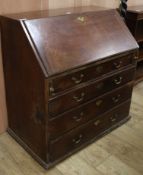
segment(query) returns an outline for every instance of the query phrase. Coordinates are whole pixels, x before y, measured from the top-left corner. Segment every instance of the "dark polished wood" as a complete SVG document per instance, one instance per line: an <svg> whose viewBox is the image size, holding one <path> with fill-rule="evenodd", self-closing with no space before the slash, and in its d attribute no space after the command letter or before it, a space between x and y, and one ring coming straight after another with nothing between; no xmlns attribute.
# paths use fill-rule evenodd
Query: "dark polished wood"
<svg viewBox="0 0 143 175"><path fill-rule="evenodd" d="M94 7L83 7L85 8L63 9L50 11L30 12L25 13L1 16L0 20L2 36L2 50L6 92L9 126L8 132L44 167L48 168L72 154L125 122L129 119L129 111L133 85L133 81L136 65L136 57L138 46L132 35L130 33L119 15L115 10L107 10Z"/></svg>
<svg viewBox="0 0 143 175"><path fill-rule="evenodd" d="M126 19L127 26L128 26L131 32L135 38L138 43L140 48L139 47L139 52L137 62L138 60L136 75L136 83L137 83L143 80L143 5L139 5L141 6L133 6L129 7L127 12Z"/></svg>
<svg viewBox="0 0 143 175"><path fill-rule="evenodd" d="M72 131L67 134L64 134L63 136L51 141L50 144L50 151L51 153L50 160L53 161L82 145L83 143L88 141L90 139L96 137L103 132L113 125L117 122L118 122L125 118L129 114L129 110L130 102L125 102L127 103L123 104L109 112L106 113L82 126L83 127L78 127L78 128Z"/></svg>
<svg viewBox="0 0 143 175"><path fill-rule="evenodd" d="M69 130L90 120L100 115L104 112L109 110L113 107L114 107L127 100L130 98L132 90L132 85L130 85L125 87L114 91L110 93L95 99L83 105L79 106L73 110L71 110L71 111L61 115L54 119L50 121L50 128L49 126L50 137L56 137L62 133L67 132L67 130Z"/></svg>
<svg viewBox="0 0 143 175"><path fill-rule="evenodd" d="M57 116L57 115L67 111L91 100L100 96L105 93L121 86L125 84L122 82L126 81L125 78L123 81L122 77L123 79L122 75L119 75L114 78L113 78L109 81L107 81L108 85L105 85L105 90L104 87L103 87L105 82L99 82L90 86L86 86L86 87L80 89L73 92L67 93L67 94L62 96L62 95L53 100L52 99L49 103L49 115L52 117ZM129 80L133 79L134 72L133 69L125 75L123 76L128 76ZM109 98L113 99L110 96L110 95L105 98L107 98L107 102L103 108L105 108L109 105L110 105L113 103L109 104ZM106 100L106 99L102 99L97 100L97 102L98 104L98 101L102 101L101 107ZM97 104L97 107L101 106L99 105ZM126 98L123 93L123 96ZM129 81L127 79L127 82L126 83ZM103 90L100 89L103 88ZM112 95L114 96L112 92ZM129 74L130 72L130 76ZM107 78L106 80L108 80ZM66 101L66 105L65 103Z"/></svg>
<svg viewBox="0 0 143 175"><path fill-rule="evenodd" d="M69 74L65 74L52 78L50 82L50 90L49 95L50 93L51 98L58 94L59 93L68 89L70 89L74 87L76 85L81 85L88 81L94 81L94 80L111 73L112 72L113 74L113 71L121 70L122 68L126 68L126 67L135 63L136 62L132 59L134 55L133 53L129 54L123 54L119 56L115 56L112 58L107 62L103 61L98 64L95 63L88 67L83 67L82 69L78 69L78 71L73 71Z"/></svg>
<svg viewBox="0 0 143 175"><path fill-rule="evenodd" d="M46 122L45 115L45 95L43 89L45 88L44 75L41 69L29 44L29 42L25 35L24 35L22 27L18 21L13 21L9 19L2 19L1 21L2 29L1 27L2 37L2 48L3 60L5 83L6 93L6 97L8 113L8 117L9 127L12 128L15 133L21 138L22 138L27 145L32 148L33 151L45 161L46 161L46 157L45 153L46 149L45 144L46 146L46 139L45 141L46 133L42 131L44 131ZM42 120L37 117L39 112L43 113ZM33 132L35 133L33 136Z"/></svg>
<svg viewBox="0 0 143 175"><path fill-rule="evenodd" d="M46 72L50 76L70 70L86 64L90 64L102 58L108 57L125 52L126 49L133 50L137 45L132 36L127 30L123 22L120 18L116 10L106 10L108 11L103 11L87 13L83 13L82 15L76 14L56 17L52 18L46 18L34 20L25 20L24 23L26 28L30 34L32 41L36 48L39 48L38 53L40 58L44 65ZM114 31L110 37L109 31ZM120 33L118 30L120 26ZM125 34L128 37L124 37ZM132 40L132 42L129 41Z"/></svg>

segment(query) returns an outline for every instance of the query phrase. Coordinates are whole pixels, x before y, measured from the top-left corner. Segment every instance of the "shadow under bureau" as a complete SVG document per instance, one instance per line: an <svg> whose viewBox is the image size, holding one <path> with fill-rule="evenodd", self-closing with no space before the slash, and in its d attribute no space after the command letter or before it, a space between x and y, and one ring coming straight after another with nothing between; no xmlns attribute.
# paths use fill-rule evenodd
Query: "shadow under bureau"
<svg viewBox="0 0 143 175"><path fill-rule="evenodd" d="M116 10L102 10L96 7L83 7L85 8L64 9L47 11L33 12L1 16L2 48L6 92L6 96L9 124L8 132L42 165L46 168L48 168L92 142L128 120L133 84L134 75L136 67L136 57L138 46L136 42L130 33Z"/></svg>

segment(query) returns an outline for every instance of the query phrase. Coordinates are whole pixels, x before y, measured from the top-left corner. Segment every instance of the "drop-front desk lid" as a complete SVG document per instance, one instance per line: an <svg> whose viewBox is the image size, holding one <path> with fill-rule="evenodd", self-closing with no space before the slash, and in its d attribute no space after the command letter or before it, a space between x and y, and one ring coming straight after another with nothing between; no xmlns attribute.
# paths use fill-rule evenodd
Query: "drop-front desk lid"
<svg viewBox="0 0 143 175"><path fill-rule="evenodd" d="M104 11L92 12L88 12L77 14L64 15L45 18L37 19L24 20L24 25L30 36L32 42L36 50L37 54L48 74L50 76L73 69L77 67L92 63L102 59L128 51L133 50L138 48L137 44L125 25L123 20L120 16L116 10L106 10Z"/></svg>

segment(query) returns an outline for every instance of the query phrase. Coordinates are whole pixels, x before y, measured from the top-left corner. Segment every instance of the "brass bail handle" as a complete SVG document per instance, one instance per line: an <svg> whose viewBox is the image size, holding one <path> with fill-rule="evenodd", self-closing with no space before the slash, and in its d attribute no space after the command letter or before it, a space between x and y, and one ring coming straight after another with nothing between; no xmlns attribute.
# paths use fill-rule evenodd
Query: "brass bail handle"
<svg viewBox="0 0 143 175"><path fill-rule="evenodd" d="M85 94L86 93L81 93L80 96L73 96L73 99L77 102L82 102L84 100Z"/></svg>
<svg viewBox="0 0 143 175"><path fill-rule="evenodd" d="M72 81L76 84L78 84L82 82L84 77L84 74L81 73L79 76L79 78L75 77L72 77Z"/></svg>

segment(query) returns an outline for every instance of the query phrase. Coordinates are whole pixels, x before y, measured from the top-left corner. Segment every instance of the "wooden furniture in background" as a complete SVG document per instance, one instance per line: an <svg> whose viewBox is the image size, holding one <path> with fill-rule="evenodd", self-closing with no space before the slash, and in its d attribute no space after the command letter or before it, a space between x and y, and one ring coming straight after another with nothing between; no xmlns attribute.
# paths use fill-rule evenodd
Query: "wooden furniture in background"
<svg viewBox="0 0 143 175"><path fill-rule="evenodd" d="M5 16L1 17L3 58L6 89L6 94L9 122L9 133L42 165L47 168L62 160L125 122L130 118L129 113L133 84L133 80L136 64L135 57L138 46L119 15L115 10L102 10L96 7L86 7L82 8L76 8L38 12L32 12Z"/></svg>
<svg viewBox="0 0 143 175"><path fill-rule="evenodd" d="M136 79L136 83L142 81L143 79L143 5L141 6L135 6L129 7L126 15L126 22L131 32L137 41L140 47L139 52L139 56L137 66Z"/></svg>
<svg viewBox="0 0 143 175"><path fill-rule="evenodd" d="M91 5L95 5L108 8L118 8L120 3L120 0L99 0L101 1L97 0L91 0ZM141 5L143 2L142 0L128 0L128 6L130 6Z"/></svg>

